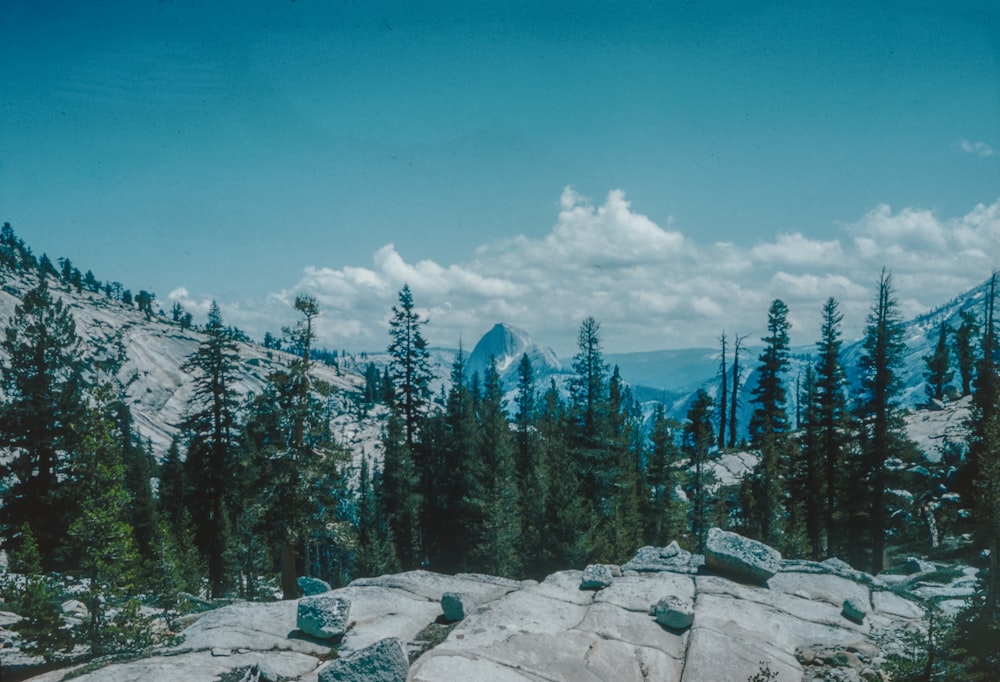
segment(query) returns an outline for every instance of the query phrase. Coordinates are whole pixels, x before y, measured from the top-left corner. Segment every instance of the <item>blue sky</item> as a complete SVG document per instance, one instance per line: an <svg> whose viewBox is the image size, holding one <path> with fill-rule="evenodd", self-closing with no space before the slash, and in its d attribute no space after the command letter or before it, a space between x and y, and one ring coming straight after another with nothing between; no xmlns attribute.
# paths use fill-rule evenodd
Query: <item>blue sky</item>
<svg viewBox="0 0 1000 682"><path fill-rule="evenodd" d="M407 281L431 319L427 336L443 346L473 341L499 319L523 327L562 353L571 353L579 321L588 314L602 321L607 349L618 351L710 344L722 329L761 336L770 299L782 296L793 310L793 342L813 342L822 300L833 294L843 302L848 333L858 333L881 266L893 269L905 311L919 313L985 278L1000 259L1000 9L991 2L890 3L470 2L403 3L254 0L223 2L132 0L51 1L0 0L0 215L38 252L67 257L101 277L156 292L164 308L176 299L197 313L217 298L227 318L258 337L291 319L288 303L300 291L318 296L324 310L323 341L331 347L373 349L385 346L385 322L397 291Z"/></svg>

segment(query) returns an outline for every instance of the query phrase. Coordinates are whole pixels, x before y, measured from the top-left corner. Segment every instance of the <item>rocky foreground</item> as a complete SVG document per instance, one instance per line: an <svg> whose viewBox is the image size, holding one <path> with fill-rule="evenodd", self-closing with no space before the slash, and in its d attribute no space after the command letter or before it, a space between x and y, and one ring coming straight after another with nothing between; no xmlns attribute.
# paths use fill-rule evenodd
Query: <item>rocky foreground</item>
<svg viewBox="0 0 1000 682"><path fill-rule="evenodd" d="M238 603L204 613L183 630L184 642L135 661L113 664L75 678L86 682L243 680L249 682L358 680L427 682L445 680L554 682L677 680L685 682L743 682L766 666L780 680L881 680L880 666L908 629L924 629L926 613L917 594L922 589L950 590L955 599L971 586L971 577L952 589L919 581L936 567L917 561L913 576L872 577L835 559L824 562L784 561L774 549L713 528L705 556L690 554L673 544L664 548L645 547L623 566L598 565L552 574L540 583L469 574L451 576L419 571L356 580L347 587L284 602ZM33 678L50 682L63 678L64 670Z"/></svg>

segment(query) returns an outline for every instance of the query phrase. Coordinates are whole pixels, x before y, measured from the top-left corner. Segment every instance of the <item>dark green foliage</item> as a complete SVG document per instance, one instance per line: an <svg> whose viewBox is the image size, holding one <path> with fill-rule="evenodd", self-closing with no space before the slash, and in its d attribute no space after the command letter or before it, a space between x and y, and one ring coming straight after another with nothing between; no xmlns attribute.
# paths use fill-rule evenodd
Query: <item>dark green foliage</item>
<svg viewBox="0 0 1000 682"><path fill-rule="evenodd" d="M7 358L2 367L4 399L0 406L0 445L12 453L11 459L0 466L0 480L4 481L0 522L8 549L17 547L16 532L25 521L30 521L38 542L43 568L51 571L57 564L57 549L65 535L72 509L72 500L63 500L57 483L65 471L77 439L72 425L79 420L83 410L81 368L78 360L79 344L72 316L60 300L53 300L44 279L26 294L6 327L1 345Z"/></svg>
<svg viewBox="0 0 1000 682"><path fill-rule="evenodd" d="M663 546L682 535L687 525L684 516L684 504L677 498L676 491L682 477L674 466L681 456L676 440L676 434L680 427L677 423L667 418L662 403L657 403L653 417L650 438L651 444L645 478L649 492L648 512L646 516L646 543L657 546Z"/></svg>
<svg viewBox="0 0 1000 682"><path fill-rule="evenodd" d="M134 596L139 590L139 555L129 522L131 498L124 485L125 467L122 458L121 437L108 407L90 411L83 422L83 433L72 471L71 485L80 502L80 511L67 531L73 556L77 557L81 577L87 578L87 591L80 596L88 608L88 620L84 623L82 637L93 655L139 650L153 643L149 620L141 616Z"/></svg>
<svg viewBox="0 0 1000 682"><path fill-rule="evenodd" d="M730 416L728 421L729 435L727 446L732 449L736 446L738 426L738 411L740 404L739 393L742 383L740 360L743 349L742 344L746 337L737 335L734 337L733 358L731 370L732 378L732 388L729 402Z"/></svg>
<svg viewBox="0 0 1000 682"><path fill-rule="evenodd" d="M388 370L394 392L391 404L401 418L406 445L413 454L422 421L430 402L430 383L432 376L429 364L429 353L421 329L425 322L416 311L411 293L408 286L404 286L399 295L399 305L393 307L393 315L390 321L390 334L391 340L388 350L391 358Z"/></svg>
<svg viewBox="0 0 1000 682"><path fill-rule="evenodd" d="M857 487L863 489L868 498L869 530L871 552L871 571L874 575L883 568L887 514L885 496L887 481L885 463L888 458L900 455L907 445L899 402L901 387L900 370L905 349L902 321L899 316L890 272L883 270L879 283L876 301L869 315L864 341L864 353L859 363L862 391L858 406L858 414L862 455L862 479Z"/></svg>
<svg viewBox="0 0 1000 682"><path fill-rule="evenodd" d="M728 395L729 386L726 351L727 351L727 337L724 331L719 338L720 344L720 362L719 373L720 379L718 399L718 411L717 409L719 427L718 432L718 441L717 445L720 450L726 446L726 434L729 414Z"/></svg>
<svg viewBox="0 0 1000 682"><path fill-rule="evenodd" d="M485 376L483 393L478 412L478 435L475 452L476 460L469 465L471 473L465 501L466 515L462 520L467 529L464 535L469 539L468 562L471 569L478 572L491 571L503 576L515 576L520 574L520 544L521 538L520 509L512 435L506 418L505 403L495 360L491 357Z"/></svg>
<svg viewBox="0 0 1000 682"><path fill-rule="evenodd" d="M518 370L518 386L515 414L518 488L521 502L522 516L522 557L524 573L529 576L542 576L548 534L546 520L551 471L537 427L538 412L537 397L534 381L534 373L529 357L525 354L521 358Z"/></svg>
<svg viewBox="0 0 1000 682"><path fill-rule="evenodd" d="M782 520L785 513L783 495L785 484L784 479L789 462L790 446L787 435L789 424L786 408L786 390L783 377L789 366L788 331L791 326L787 319L788 307L777 298L771 305L768 314L768 335L762 339L766 345L759 359L758 381L753 393L756 406L750 421L751 443L760 451L761 459L748 481L745 506L749 530L767 544L780 547L782 543Z"/></svg>
<svg viewBox="0 0 1000 682"><path fill-rule="evenodd" d="M926 388L928 396L939 401L944 400L945 392L955 372L950 369L950 362L947 339L950 331L946 323L942 322L940 326L939 338L933 353L923 358L927 368L925 375L927 382Z"/></svg>
<svg viewBox="0 0 1000 682"><path fill-rule="evenodd" d="M801 412L799 452L791 476L792 489L790 495L796 510L804 510L804 530L808 543L810 556L814 560L821 560L825 554L824 531L829 499L826 493L827 476L822 445L822 424L816 374L812 367L807 367L798 403L803 406ZM798 524L793 519L789 524L795 533Z"/></svg>
<svg viewBox="0 0 1000 682"><path fill-rule="evenodd" d="M185 464L187 481L194 487L186 498L194 527L198 546L208 563L210 591L213 597L222 597L231 586L232 560L233 507L238 503L236 482L238 478L237 420L238 404L233 384L239 356L236 344L224 324L218 306L213 302L205 329L205 338L181 368L195 375L195 386L191 411L182 424L188 439L188 452Z"/></svg>
<svg viewBox="0 0 1000 682"><path fill-rule="evenodd" d="M399 567L385 515L384 505L380 503L379 495L381 486L378 468L373 471L366 458L362 457L359 479L357 534L357 548L355 558L354 575L360 577L381 575L397 571Z"/></svg>
<svg viewBox="0 0 1000 682"><path fill-rule="evenodd" d="M847 448L846 440L849 429L848 423L849 415L845 390L846 378L840 359L842 344L840 327L843 317L836 300L831 297L825 303L822 310L821 338L817 343L818 358L815 373L815 412L808 412L810 440L808 447L816 447L824 469L823 486L825 499L823 523L826 537L826 553L832 555L840 551L839 517L843 491L847 484L844 465Z"/></svg>
<svg viewBox="0 0 1000 682"><path fill-rule="evenodd" d="M420 520L423 501L419 488L420 483L410 449L406 444L403 421L401 417L394 413L389 416L383 441L384 455L382 486L385 503L386 516L394 543L395 552L403 569L408 570L421 566L423 556Z"/></svg>
<svg viewBox="0 0 1000 682"><path fill-rule="evenodd" d="M964 310L960 312L961 323L953 334L953 348L960 376L962 396L971 395L971 390L977 356L975 348L975 340L979 333L979 322L974 310Z"/></svg>
<svg viewBox="0 0 1000 682"><path fill-rule="evenodd" d="M704 553L705 542L710 521L710 498L708 487L712 484L714 477L706 468L710 449L714 440L714 434L711 422L714 403L713 399L703 390L699 390L687 413L687 423L684 429L684 448L689 458L689 464L692 474L689 487L690 492L689 497L692 501L690 527L697 553Z"/></svg>

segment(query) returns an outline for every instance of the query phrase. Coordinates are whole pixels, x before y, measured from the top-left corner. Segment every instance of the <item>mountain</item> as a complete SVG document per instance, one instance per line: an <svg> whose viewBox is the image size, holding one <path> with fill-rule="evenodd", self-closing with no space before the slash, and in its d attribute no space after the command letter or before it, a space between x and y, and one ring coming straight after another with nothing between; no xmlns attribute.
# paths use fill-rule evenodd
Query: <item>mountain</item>
<svg viewBox="0 0 1000 682"><path fill-rule="evenodd" d="M497 323L478 341L468 358L466 372L469 377L477 373L480 378L484 377L491 357L495 360L503 385L507 388L513 388L517 383L518 366L525 353L531 362L536 379L562 373L562 366L555 353L550 348L537 345L528 333L518 328L502 323Z"/></svg>
<svg viewBox="0 0 1000 682"><path fill-rule="evenodd" d="M162 459L174 438L180 435L179 426L191 401L195 378L181 368L205 337L197 328L184 328L161 313L148 315L135 307L101 294L66 285L54 277L48 277L48 285L53 298L62 300L74 318L77 334L82 342L82 357L92 380L98 376L116 387L130 406L138 435L150 444L157 459ZM332 425L338 440L359 455L363 451L370 453L380 450L381 425L375 412L366 417L356 417L355 397L365 387L361 370L347 358L337 368L317 363L314 375L334 387L335 416ZM271 372L287 367L293 356L267 348L245 341L238 344L240 358L234 388L241 397L262 391ZM5 272L3 286L0 290L0 325L6 325L24 294L38 284L38 276L34 271Z"/></svg>

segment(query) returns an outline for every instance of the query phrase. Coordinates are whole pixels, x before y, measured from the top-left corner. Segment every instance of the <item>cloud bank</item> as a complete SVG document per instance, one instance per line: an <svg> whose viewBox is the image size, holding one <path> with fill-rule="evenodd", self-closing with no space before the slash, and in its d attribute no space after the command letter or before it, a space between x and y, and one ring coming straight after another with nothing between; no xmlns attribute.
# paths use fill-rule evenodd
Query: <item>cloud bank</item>
<svg viewBox="0 0 1000 682"><path fill-rule="evenodd" d="M262 301L233 304L220 301L225 317L258 338L294 320L290 305L298 293L317 297L322 310L319 332L323 347L378 351L386 348L388 322L400 288L408 283L420 312L429 320L425 333L432 345L469 347L498 320L521 327L562 355L572 355L580 320L591 315L601 322L605 351L614 352L715 345L720 332L748 334L754 342L763 335L769 301L779 297L789 304L793 344L812 344L818 338L820 308L829 295L841 301L846 338L860 336L882 266L892 270L903 315L918 315L984 280L1000 262L1000 201L975 207L963 217L945 219L926 210L878 205L854 222L839 224L835 239L815 239L801 233L779 234L771 241L748 244L702 242L676 228L673 219L660 226L631 206L623 190L612 190L599 205L568 187L563 191L554 225L543 238L518 237L482 243L466 262L445 264L429 260L411 262L390 243L376 251L369 266L307 267L296 284ZM169 296L195 311L207 306L180 289Z"/></svg>

